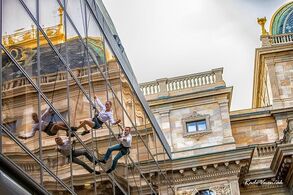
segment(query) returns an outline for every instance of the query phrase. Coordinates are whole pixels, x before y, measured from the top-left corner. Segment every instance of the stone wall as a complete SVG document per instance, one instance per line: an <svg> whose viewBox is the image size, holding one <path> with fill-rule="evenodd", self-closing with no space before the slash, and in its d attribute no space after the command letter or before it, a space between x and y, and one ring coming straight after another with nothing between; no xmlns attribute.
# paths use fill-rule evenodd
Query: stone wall
<svg viewBox="0 0 293 195"><path fill-rule="evenodd" d="M235 121L231 123L232 127L233 137L235 138L236 146L245 146L253 144L258 144L276 142L279 138L276 121L273 117L263 117L261 118L255 118L244 120L239 121Z"/></svg>

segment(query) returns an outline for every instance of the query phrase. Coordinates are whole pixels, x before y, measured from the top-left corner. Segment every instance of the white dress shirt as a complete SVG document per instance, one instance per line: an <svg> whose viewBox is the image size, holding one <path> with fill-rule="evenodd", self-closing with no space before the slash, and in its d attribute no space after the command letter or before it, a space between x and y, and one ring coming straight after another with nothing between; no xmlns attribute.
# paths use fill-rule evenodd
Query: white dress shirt
<svg viewBox="0 0 293 195"><path fill-rule="evenodd" d="M41 115L41 121L36 123L35 121L33 125L32 124L32 129L30 133L29 133L24 137L29 138L33 137L38 130L39 128L39 122L41 127L41 132L42 130L43 132L48 124L49 123L43 120L50 114L49 110L50 112L50 108L51 107L47 108L45 112Z"/></svg>
<svg viewBox="0 0 293 195"><path fill-rule="evenodd" d="M132 136L129 132L129 134L125 136L124 134L126 133L123 131L121 144L125 147L126 147L130 148L131 146L132 140Z"/></svg>
<svg viewBox="0 0 293 195"><path fill-rule="evenodd" d="M96 98L95 100L96 106L97 104L100 108L99 115L98 113L98 118L104 123L108 120L109 120L111 124L115 124L116 121L114 121L113 115L112 111L106 111L106 108L104 104L102 104L100 100L98 99L100 98Z"/></svg>
<svg viewBox="0 0 293 195"><path fill-rule="evenodd" d="M60 149L60 153L61 153L65 156L69 156L70 154L70 147L69 140L66 138L64 138L63 141L63 145L60 146L59 144L58 147Z"/></svg>

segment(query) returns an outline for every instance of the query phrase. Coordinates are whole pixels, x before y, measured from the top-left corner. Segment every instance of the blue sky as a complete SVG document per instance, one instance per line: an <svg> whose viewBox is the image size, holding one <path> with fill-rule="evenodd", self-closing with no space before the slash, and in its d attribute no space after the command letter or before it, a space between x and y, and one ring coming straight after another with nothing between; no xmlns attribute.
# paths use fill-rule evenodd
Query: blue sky
<svg viewBox="0 0 293 195"><path fill-rule="evenodd" d="M139 82L149 81L164 77L170 77L205 71L215 68L224 67L224 76L227 86L233 86L232 110L251 108L254 62L255 48L260 47L259 37L261 32L260 27L257 23L257 17L262 17L266 16L268 20L266 26L268 31L271 17L276 10L282 5L290 1L286 0L199 0L125 0L121 1L115 0L103 0L105 5L115 25L126 51L137 78Z"/></svg>

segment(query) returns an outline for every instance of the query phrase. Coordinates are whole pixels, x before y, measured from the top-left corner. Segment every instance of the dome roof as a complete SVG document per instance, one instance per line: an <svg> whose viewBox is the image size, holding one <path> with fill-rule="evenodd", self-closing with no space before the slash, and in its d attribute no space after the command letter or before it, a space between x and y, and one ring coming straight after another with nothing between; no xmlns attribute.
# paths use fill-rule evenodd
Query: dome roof
<svg viewBox="0 0 293 195"><path fill-rule="evenodd" d="M289 33L293 33L293 2L289 2L278 9L273 16L271 20L270 31L272 35L282 34Z"/></svg>

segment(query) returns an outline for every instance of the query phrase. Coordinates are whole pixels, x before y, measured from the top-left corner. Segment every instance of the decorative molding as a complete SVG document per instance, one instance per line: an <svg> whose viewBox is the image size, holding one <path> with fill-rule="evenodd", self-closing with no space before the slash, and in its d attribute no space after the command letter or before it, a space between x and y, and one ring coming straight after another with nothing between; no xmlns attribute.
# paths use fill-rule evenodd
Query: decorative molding
<svg viewBox="0 0 293 195"><path fill-rule="evenodd" d="M216 194L217 195L232 195L231 188L232 187L228 184L224 185L220 185L216 186L210 188L210 190L214 191Z"/></svg>
<svg viewBox="0 0 293 195"><path fill-rule="evenodd" d="M198 140L205 135L212 133L210 122L210 115L205 115L199 114L195 111L192 113L193 114L183 118L182 117L183 132L184 130L183 135L185 137L192 137ZM188 132L187 131L186 123L194 121L198 121L200 120L204 120L206 121L206 125L207 129L202 131L190 132L192 133Z"/></svg>

